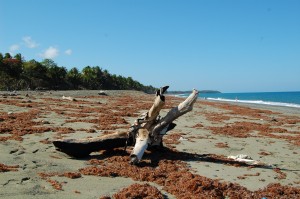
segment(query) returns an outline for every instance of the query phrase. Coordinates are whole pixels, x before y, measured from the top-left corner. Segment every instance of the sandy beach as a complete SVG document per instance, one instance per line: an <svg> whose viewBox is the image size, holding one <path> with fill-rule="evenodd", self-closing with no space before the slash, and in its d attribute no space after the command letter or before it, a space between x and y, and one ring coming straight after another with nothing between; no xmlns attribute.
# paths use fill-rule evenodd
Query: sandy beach
<svg viewBox="0 0 300 199"><path fill-rule="evenodd" d="M27 199L38 198L133 198L138 195L144 198L294 198L300 198L300 109L291 108L215 102L204 100L198 100L195 104L193 110L175 121L177 126L164 137L164 144L165 148L157 151L147 151L139 166L129 165L129 157L132 147L128 147L126 151L121 147L111 151L103 151L93 152L89 157L82 159L76 159L56 150L51 141L64 138L71 138L75 139L96 137L115 132L126 132L135 119L150 108L155 96L135 91L104 91L108 96L98 95L99 91L47 91L43 92L27 91L13 93L0 92L0 197L9 199L18 198ZM170 108L178 105L184 99L166 95L166 105L161 113L163 117ZM246 155L253 160L250 165L228 157L240 155ZM62 96L70 97L74 100L63 99Z"/></svg>

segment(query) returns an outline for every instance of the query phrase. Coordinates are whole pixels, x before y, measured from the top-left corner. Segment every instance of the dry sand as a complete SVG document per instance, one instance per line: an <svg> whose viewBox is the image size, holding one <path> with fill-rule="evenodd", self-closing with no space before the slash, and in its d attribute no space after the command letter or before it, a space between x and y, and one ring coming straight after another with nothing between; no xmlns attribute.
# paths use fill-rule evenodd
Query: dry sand
<svg viewBox="0 0 300 199"><path fill-rule="evenodd" d="M122 189L127 187L124 195L115 195L115 197L130 196L129 192L138 192L135 183L144 184L148 182L152 187L156 187L166 198L205 198L209 196L213 198L283 198L300 198L300 109L264 106L255 106L236 104L220 103L198 100L194 106L193 111L177 119L175 129L168 133L164 139L165 150L146 153L140 167L128 165L128 158L131 148L124 152L120 149L112 152L95 152L85 159L74 159L61 152L56 151L51 141L62 138L82 138L93 137L117 131L127 131L130 125L138 115L151 107L154 96L132 91L105 91L109 96L100 96L97 91L57 91L37 92L19 92L14 97L3 91L0 95L0 198L99 198L105 196L111 197ZM245 154L260 162L259 166L249 166L227 158L227 156ZM167 96L165 109L161 112L162 116L171 108L179 104L184 99ZM147 192L150 199L156 196L152 190ZM69 96L77 100L70 101L61 96Z"/></svg>

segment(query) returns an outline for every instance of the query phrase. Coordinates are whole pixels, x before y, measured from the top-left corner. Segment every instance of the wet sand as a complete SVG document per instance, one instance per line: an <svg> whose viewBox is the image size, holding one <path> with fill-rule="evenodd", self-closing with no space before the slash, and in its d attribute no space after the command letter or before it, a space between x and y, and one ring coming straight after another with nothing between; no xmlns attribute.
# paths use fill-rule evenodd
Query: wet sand
<svg viewBox="0 0 300 199"><path fill-rule="evenodd" d="M87 138L115 132L126 132L138 115L150 108L153 102L154 96L132 91L105 91L109 96L98 95L98 91L55 91L37 92L18 92L12 96L5 92L0 92L0 198L7 198L123 198L129 198L144 193L143 198L199 198L263 198L300 198L300 109L215 102L199 100L195 103L193 111L175 120L177 126L164 137L164 144L165 148L157 151L147 151L139 166L133 166L129 164L129 155L132 148L128 147L125 153L122 146L112 151L103 151L95 152L85 159L74 159L56 150L51 141L63 138ZM251 165L232 160L227 156L235 156L241 154L247 155L260 164ZM178 105L183 99L170 96L166 96L166 105L161 115L165 115L170 108ZM71 97L76 100L63 99L62 96Z"/></svg>

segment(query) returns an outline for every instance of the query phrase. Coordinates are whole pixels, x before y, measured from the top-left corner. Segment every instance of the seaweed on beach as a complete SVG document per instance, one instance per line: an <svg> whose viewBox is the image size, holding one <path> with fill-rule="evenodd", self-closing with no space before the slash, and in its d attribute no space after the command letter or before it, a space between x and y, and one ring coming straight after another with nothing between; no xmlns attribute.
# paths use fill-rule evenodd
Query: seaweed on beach
<svg viewBox="0 0 300 199"><path fill-rule="evenodd" d="M216 147L221 148L229 148L228 143L225 143L219 142L215 144Z"/></svg>
<svg viewBox="0 0 300 199"><path fill-rule="evenodd" d="M92 159L88 162L92 165L78 170L84 175L90 175L112 177L120 176L121 177L127 177L137 181L152 182L162 186L164 190L178 198L204 198L208 197L219 198L260 198L266 196L267 190L271 192L268 195L285 198L300 197L300 188L290 187L274 184L260 190L252 192L237 184L215 180L195 174L191 171L188 165L184 160L188 160L193 158L197 159L197 155L174 151L174 150L167 149L157 155L153 155L150 151L147 155L151 155L151 162L147 161L147 158L138 166L128 164L129 159L128 155L123 152L116 150L107 154L102 154L103 158L100 160ZM229 165L236 166L237 163L224 157L220 157L216 155L206 155L208 156L198 157L199 161L206 161L217 162ZM282 191L281 192L277 192L272 188L275 186ZM255 175L260 175L257 172Z"/></svg>
<svg viewBox="0 0 300 199"><path fill-rule="evenodd" d="M7 165L0 163L0 172L5 172L14 171L18 171L19 165Z"/></svg>
<svg viewBox="0 0 300 199"><path fill-rule="evenodd" d="M163 143L167 145L168 146L170 146L175 144L179 144L180 142L179 140L182 136L182 134L177 132L173 132L172 134L168 134L163 137Z"/></svg>
<svg viewBox="0 0 300 199"><path fill-rule="evenodd" d="M62 177L66 177L72 179L80 178L81 176L81 174L77 172L61 172L63 173L57 172L51 172L47 173L43 172L41 172L37 174L44 180L51 184L52 187L57 190L63 191L63 183L59 182L59 181L51 179L51 177L55 176Z"/></svg>
<svg viewBox="0 0 300 199"><path fill-rule="evenodd" d="M74 129L67 127L52 127L44 126L44 123L41 121L36 121L40 115L40 111L36 110L31 110L27 112L14 113L10 114L6 113L0 113L0 117L2 121L1 123L0 130L0 134L4 134L6 135L0 137L0 141L14 140L18 141L22 141L24 135L33 134L38 134L51 131L55 132L59 135L60 134L66 134L75 132Z"/></svg>
<svg viewBox="0 0 300 199"><path fill-rule="evenodd" d="M296 116L285 115L281 113L268 110L259 109L247 107L240 106L224 103L220 103L204 101L200 103L203 104L222 109L226 111L220 113L212 112L204 113L206 119L212 122L216 122L219 124L223 124L223 126L211 126L206 128L212 131L212 133L241 138L262 136L267 137L278 139L283 139L295 145L300 146L300 140L299 131L294 131L288 130L284 127L294 125L300 122L300 117ZM224 120L228 120L228 117L232 119L237 118L241 120L233 123L225 123ZM250 119L254 121L252 122L246 121ZM253 135L251 134L257 132L258 133Z"/></svg>
<svg viewBox="0 0 300 199"><path fill-rule="evenodd" d="M60 177L77 178L83 175L89 175L113 177L118 176L130 178L142 182L150 182L158 184L166 191L178 198L261 198L300 198L300 188L275 184L270 184L265 188L255 191L250 191L244 187L237 184L209 178L196 174L192 171L187 163L189 161L217 163L228 166L252 168L251 166L231 160L224 156L212 154L191 154L164 148L160 152L147 151L144 159L139 166L130 165L128 154L121 149L116 149L112 151L102 151L88 161L90 165L77 172L49 173L41 174L41 178L52 185L54 189L63 190L63 183L51 178L55 176ZM0 103L23 108L24 112L9 113L5 112L0 112L0 141L15 140L22 141L24 135L39 134L46 132L53 132L53 137L84 130L87 133L98 133L100 129L102 134L109 134L115 129L120 128L125 131L130 125L128 121L132 117L136 117L151 106L153 101L152 97L147 96L141 101L139 97L124 96L120 97L110 96L88 96L71 102L51 97L43 98L39 101L29 100L24 97L19 97L1 100ZM200 109L203 104L219 108L225 111L203 114L207 121L219 124L207 127L207 123L198 121L192 128L197 128L198 131L208 131L214 134L236 137L265 137L285 140L300 147L299 126L299 117L287 116L275 112L209 102L196 102L196 107ZM50 123L43 122L42 118L53 112L64 119L66 123L81 121L96 124L90 129L86 128L78 129L60 126L54 126ZM164 143L170 148L179 143L179 139L185 134L179 131L174 131L164 137ZM141 187L128 186L121 195L131 192L133 196L140 189L147 189L141 185L134 185ZM0 172L17 171L19 166L11 166L0 164ZM278 180L288 178L286 173L277 167L274 171ZM187 139L209 139L202 135L192 135ZM173 100L164 108L171 107L172 103L177 104L178 98L166 96ZM219 142L214 146L219 148L228 147L228 143ZM241 177L250 179L254 175L258 177L258 173L241 175ZM50 145L51 139L43 139L39 142ZM49 155L45 157L56 159L63 159L59 156ZM270 155L268 151L262 151L258 154L264 156ZM89 99L103 99L107 102L88 101ZM241 122L231 122L237 119ZM294 131L288 127L293 127ZM300 183L295 180L295 184Z"/></svg>
<svg viewBox="0 0 300 199"><path fill-rule="evenodd" d="M2 121L1 123L0 130L0 134L9 134L6 136L2 136L0 137L0 141L14 140L21 141L23 140L22 136L29 134L40 133L45 132L50 130L50 128L49 127L39 126L37 126L42 124L43 123L34 121L34 119L38 119L39 111L35 110L31 110L27 112L26 112L7 114L9 113L0 113L0 117Z"/></svg>
<svg viewBox="0 0 300 199"><path fill-rule="evenodd" d="M230 120L231 117L227 115L218 113L210 112L206 112L202 113L204 114L207 119L207 120L217 122L223 122L227 120Z"/></svg>
<svg viewBox="0 0 300 199"><path fill-rule="evenodd" d="M266 120L270 119L270 115L273 114L280 114L280 113L268 110L259 109L241 106L234 105L226 103L222 103L218 102L219 103L213 102L203 101L202 104L208 105L214 107L220 108L227 111L226 114L233 116L239 115L240 116L246 116L251 118L262 119Z"/></svg>
<svg viewBox="0 0 300 199"><path fill-rule="evenodd" d="M163 199L164 197L162 193L155 187L148 184L149 183L142 184L136 183L134 184L133 184L128 187L124 188L118 192L114 194L113 193L113 198L116 199L125 199L123 198L130 199L135 199L139 198L148 199L154 199L152 198L159 199Z"/></svg>
<svg viewBox="0 0 300 199"><path fill-rule="evenodd" d="M210 130L211 130L213 134L217 134L222 135L236 137L240 138L255 137L261 136L262 137L267 137L271 138L287 140L289 142L295 145L300 146L300 139L299 132L293 131L289 131L283 128L275 127L267 123L261 124L262 123L250 122L243 121L241 122L235 122L230 124L226 124L223 126L211 126L206 128ZM254 133L257 132L256 136L251 134Z"/></svg>
<svg viewBox="0 0 300 199"><path fill-rule="evenodd" d="M207 128L213 132L211 133L217 134L221 134L223 135L235 137L244 138L248 137L252 131L258 129L256 128L255 127L260 124L255 123L243 122L236 122L232 124L227 124L224 126L220 127L216 127L212 126Z"/></svg>
<svg viewBox="0 0 300 199"><path fill-rule="evenodd" d="M277 179L281 180L282 179L286 179L286 175L287 177L286 173L282 172L279 168L274 168L273 171L275 171L278 175L277 174Z"/></svg>

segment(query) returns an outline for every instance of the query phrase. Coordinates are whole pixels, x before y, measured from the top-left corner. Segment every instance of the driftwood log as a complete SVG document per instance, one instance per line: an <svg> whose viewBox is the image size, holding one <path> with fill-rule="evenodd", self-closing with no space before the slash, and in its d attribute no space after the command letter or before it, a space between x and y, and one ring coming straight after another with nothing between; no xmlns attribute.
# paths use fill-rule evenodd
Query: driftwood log
<svg viewBox="0 0 300 199"><path fill-rule="evenodd" d="M62 139L53 141L53 143L58 151L64 152L70 156L77 158L82 158L87 156L92 152L102 150L108 150L122 146L124 146L126 142L128 136L126 132L121 133L117 132L112 134L100 136L100 137L84 139Z"/></svg>
<svg viewBox="0 0 300 199"><path fill-rule="evenodd" d="M173 108L169 111L165 117L161 118L159 116L160 111L163 107L165 103L165 99L164 92L169 88L166 86L157 91L156 96L154 103L148 112L143 115L144 117L136 120L135 124L134 124L130 133L135 139L135 144L131 154L131 163L134 164L138 163L141 160L145 150L147 149L148 145L155 146L162 146L162 138L167 132L175 127L174 120L186 113L192 110L194 104L198 96L198 90L193 90L189 97L177 106Z"/></svg>
<svg viewBox="0 0 300 199"><path fill-rule="evenodd" d="M130 145L134 145L133 149L130 156L132 164L136 164L141 160L144 153L148 146L162 146L162 137L176 126L173 121L184 114L192 110L193 106L197 99L198 95L198 91L194 89L190 95L181 103L176 107L172 108L163 118L159 114L165 103L165 98L164 93L170 87L166 86L161 88L156 92L156 96L152 107L138 118L131 127L128 133L116 133L95 138L78 140L70 139L56 140L52 142L58 150L74 157L83 157L88 155L92 152L104 149L112 149L118 147Z"/></svg>

